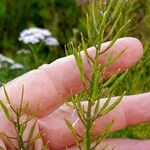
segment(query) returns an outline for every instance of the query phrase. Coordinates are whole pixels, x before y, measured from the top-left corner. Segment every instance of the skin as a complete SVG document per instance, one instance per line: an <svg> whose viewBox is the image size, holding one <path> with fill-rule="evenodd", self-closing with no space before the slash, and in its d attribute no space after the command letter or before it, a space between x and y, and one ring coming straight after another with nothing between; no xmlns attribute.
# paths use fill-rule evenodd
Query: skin
<svg viewBox="0 0 150 150"><path fill-rule="evenodd" d="M64 122L64 118L68 120L73 123L77 120L78 116L73 110L64 104L65 100L71 95L71 93L75 94L81 92L83 88L78 69L75 60L73 56L68 56L57 60L50 64L44 65L37 69L29 72L13 80L5 85L11 101L14 106L18 107L20 103L22 85L24 85L24 91L25 89L23 105L30 101L29 110L26 115L28 115L36 111L40 107L39 112L36 117L38 120L36 128L36 132L40 131L40 132L44 133L44 137L35 143L35 149L39 150L44 142L49 141L49 149L56 150L63 150L67 146L69 150L76 150L70 131ZM113 131L117 131L130 125L134 125L150 121L150 113L149 109L150 101L150 93L145 93L139 95L125 96L122 101L115 109L105 116L98 119L97 120L94 127L93 134L98 134L108 123L114 119L116 120L113 127ZM127 49L116 62L110 65L108 70L102 74L104 79L108 78L112 75L118 70L123 71L130 68L134 65L141 59L143 52L143 47L140 41L134 38L126 38L122 38L116 41L112 48L99 57L99 64L104 64L106 57L111 54L114 58L122 52L122 50ZM114 147L118 150L134 150L139 150L137 149L147 150L150 146L150 141L146 140L140 141L141 140L119 139L107 139L97 148L101 150L102 145L109 144L109 148L107 149L112 149ZM4 132L10 136L16 136L14 130L12 126L5 117L1 111L0 114L0 132ZM84 70L88 77L90 77L91 69L83 52L81 52L84 65ZM78 133L82 136L83 134L83 130L82 125L80 121L78 121L75 126ZM95 54L95 47L88 48L88 52L91 58L94 58ZM3 88L0 88L0 97L6 104ZM32 122L28 126L24 136L25 140L28 136L29 132ZM109 42L102 44L101 50L104 50L109 44ZM5 148L4 142L0 141L0 145ZM17 147L17 144L14 140L13 142ZM83 105L87 105L84 102ZM88 87L88 82L86 86Z"/></svg>

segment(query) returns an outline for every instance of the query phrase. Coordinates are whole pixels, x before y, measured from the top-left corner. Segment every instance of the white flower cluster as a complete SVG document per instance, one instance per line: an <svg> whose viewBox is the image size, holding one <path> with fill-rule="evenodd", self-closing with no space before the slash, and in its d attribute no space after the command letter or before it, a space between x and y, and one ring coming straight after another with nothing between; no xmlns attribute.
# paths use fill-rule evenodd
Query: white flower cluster
<svg viewBox="0 0 150 150"><path fill-rule="evenodd" d="M4 62L5 64L5 62L9 64L14 64L15 63L13 59L12 61L12 59L5 56L1 54L0 55L0 62Z"/></svg>
<svg viewBox="0 0 150 150"><path fill-rule="evenodd" d="M18 50L17 53L19 55L27 55L31 53L28 49L20 49L22 50Z"/></svg>
<svg viewBox="0 0 150 150"><path fill-rule="evenodd" d="M15 62L14 60L5 56L1 54L0 55L0 68L4 68L3 67L5 68L7 66L8 68L8 65L11 70L19 69L23 69L24 68L23 65L20 64Z"/></svg>
<svg viewBox="0 0 150 150"><path fill-rule="evenodd" d="M40 42L42 42L46 45L51 46L55 46L59 45L59 43L57 39L51 36L51 32L50 31L46 29L36 28L31 28L23 30L20 34L19 41L21 41L25 44L36 44Z"/></svg>

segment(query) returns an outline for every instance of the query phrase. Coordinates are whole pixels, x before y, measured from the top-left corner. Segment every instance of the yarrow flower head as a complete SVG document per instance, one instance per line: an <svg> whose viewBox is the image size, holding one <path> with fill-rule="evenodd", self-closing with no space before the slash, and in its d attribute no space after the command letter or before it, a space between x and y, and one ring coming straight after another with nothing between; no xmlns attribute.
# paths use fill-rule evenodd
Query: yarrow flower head
<svg viewBox="0 0 150 150"><path fill-rule="evenodd" d="M5 56L1 54L0 55L0 62L11 64L14 64L15 63L13 59L12 61L12 59Z"/></svg>
<svg viewBox="0 0 150 150"><path fill-rule="evenodd" d="M59 45L59 43L57 39L51 36L51 32L50 31L46 29L36 28L31 28L23 30L20 34L19 41L21 41L25 44L36 44L42 42L46 45L51 46L55 46Z"/></svg>
<svg viewBox="0 0 150 150"><path fill-rule="evenodd" d="M54 46L59 45L58 40L56 38L52 37L45 39L45 44L50 46Z"/></svg>
<svg viewBox="0 0 150 150"><path fill-rule="evenodd" d="M22 64L16 63L15 63L11 65L10 68L11 70L22 69L24 68Z"/></svg>
<svg viewBox="0 0 150 150"><path fill-rule="evenodd" d="M0 68L10 68L11 70L22 69L24 68L22 64L17 63L12 59L1 54L0 55Z"/></svg>
<svg viewBox="0 0 150 150"><path fill-rule="evenodd" d="M31 53L28 49L20 49L22 50L18 50L17 53L19 55L27 55Z"/></svg>

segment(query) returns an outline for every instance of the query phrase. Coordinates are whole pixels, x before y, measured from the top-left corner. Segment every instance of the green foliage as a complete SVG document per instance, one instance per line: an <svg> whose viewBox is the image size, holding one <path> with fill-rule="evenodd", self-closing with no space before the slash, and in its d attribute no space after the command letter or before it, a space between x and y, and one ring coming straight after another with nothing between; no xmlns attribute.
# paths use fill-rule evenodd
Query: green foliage
<svg viewBox="0 0 150 150"><path fill-rule="evenodd" d="M64 56L64 47L63 45L73 40L73 33L77 36L77 40L81 39L81 46L77 49L79 50L83 49L87 54L86 50L88 46L94 45L100 41L100 39L95 37L97 33L97 22L93 22L92 26L95 25L95 31L91 34L92 30L91 25L92 17L89 17L89 13L85 16L85 12L87 12L87 8L81 9L84 6L77 6L74 0L31 0L27 2L26 0L0 0L0 20L1 18L0 27L0 52L14 59L18 62L23 64L26 67L22 70L11 70L8 68L0 68L0 81L4 83L24 73L33 68L31 60L32 56L18 55L17 51L23 47L17 40L20 32L24 29L33 26L48 28L59 41L61 43L59 47L55 50L50 51L46 48L42 49L41 52L43 56L41 58L42 62L47 63L51 62L59 57ZM122 36L132 36L140 39L144 45L144 56L142 60L132 69L128 71L126 76L123 80L110 96L117 95L121 95L125 90L127 94L136 94L145 92L150 91L150 80L149 76L150 70L150 51L149 47L150 41L150 0L121 0L115 6L116 8L104 34L106 36L102 41L112 40L122 25L125 25L129 19L131 19L130 23L127 25L126 30L123 31ZM111 135L111 137L118 137L141 138L149 138L148 132L150 131L149 124L138 126L134 127L136 128L130 127ZM118 75L115 75L109 80L102 86L111 87L114 81L118 78ZM87 80L82 71L82 66L80 66L80 71L82 75L82 81ZM101 97L108 96L104 93L108 91L107 88L103 89ZM96 99L95 94L97 90L97 86L93 92L92 90L93 99ZM99 13L96 13L95 20L99 19ZM98 80L96 76L94 76L95 82ZM80 36L80 31L85 36ZM45 61L45 56L50 56L46 59ZM98 109L95 109L95 112L98 112ZM83 113L82 108L80 113ZM104 9L107 7L103 5ZM83 106L78 105L79 108ZM87 27L89 32L86 31ZM99 73L99 70L95 71ZM89 57L87 58L91 61Z"/></svg>
<svg viewBox="0 0 150 150"><path fill-rule="evenodd" d="M129 22L128 21L119 28L114 37L107 48L102 51L100 49L102 42L113 33L113 30L111 34L107 34L107 29L111 24L115 24L112 26L117 26L116 20L110 20L111 16L112 18L114 13L118 21L120 17L120 11L119 7L123 4L121 2L117 2L112 0L106 5L102 0L95 2L91 3L84 7L84 11L86 15L86 23L83 25L87 28L84 28L85 34L81 33L81 39L79 42L76 37L67 47L67 51L71 50L74 55L78 67L85 91L83 93L72 96L71 101L76 111L83 126L84 135L82 136L78 135L75 129L75 125L66 120L66 124L70 129L73 135L75 142L80 150L82 149L80 144L78 141L83 140L83 150L95 150L100 143L108 136L111 131L113 124L113 120L105 127L104 131L97 135L92 135L93 128L96 120L101 117L104 116L114 109L120 102L124 95L124 93L118 98L112 103L112 96L114 91L124 78L126 73L122 75L117 79L113 77L107 80L107 81L103 79L102 75L107 71L109 64L116 61L123 53L126 49L120 54L115 58L112 59L112 55L104 64L99 65L99 57L105 52L109 50L115 42L123 33L125 29ZM81 55L80 50L83 48L88 62L91 67L92 72L91 77L87 77L85 73L83 64L82 60L83 58ZM94 46L96 50L96 53L93 59L89 56L87 48L88 44ZM102 100L103 97L108 97L108 99ZM86 88L86 87L88 81L89 87L90 88ZM108 88L109 83L113 84ZM101 11L101 14L97 13ZM100 102L103 103L100 106ZM94 143L94 146L91 145Z"/></svg>
<svg viewBox="0 0 150 150"><path fill-rule="evenodd" d="M73 36L73 30L77 28L78 24L79 24L78 19L81 10L79 6L77 6L74 0L62 0L64 1L56 0L43 0L45 1L37 0L31 0L27 2L26 0L12 0L14 1L6 0L1 0L0 3L0 34L1 32L0 41L0 52L9 57L24 65L24 69L20 70L11 70L8 68L4 69L0 67L0 81L4 83L38 66L43 63L49 63L55 60L60 57L64 56L64 49L63 45L67 43ZM19 35L21 31L30 27L35 27L46 28L52 31L52 35L57 38L60 44L61 45L56 48L51 49L47 47L43 47L39 54L40 58L38 61L38 65L34 65L32 59L32 54L26 55L17 55L18 50L24 48L29 49L22 44L18 40Z"/></svg>
<svg viewBox="0 0 150 150"><path fill-rule="evenodd" d="M72 28L77 26L76 25L78 20L77 20L76 16L79 15L79 10L76 5L74 0L65 0L61 1L57 0L50 0L52 1L46 0L43 1L39 0L31 0L27 2L26 0L16 0L10 1L2 0L0 3L0 17L1 21L0 26L0 30L1 34L0 39L0 46L1 50L7 50L11 49L11 52L13 49L13 52L17 50L19 44L17 41L19 34L22 30L31 26L35 26L47 28L53 31L54 36L55 36L60 39L61 43L63 44L67 42L72 33ZM64 31L62 32L59 31Z"/></svg>
<svg viewBox="0 0 150 150"><path fill-rule="evenodd" d="M20 106L17 108L16 108L12 105L7 92L5 88L5 86L3 86L4 91L7 103L5 105L4 103L1 99L0 102L0 107L3 111L3 112L7 118L10 124L11 125L13 126L16 132L16 137L11 137L2 132L0 134L0 138L4 143L7 149L16 150L27 150L31 148L33 148L34 143L40 139L42 135L40 134L42 133L35 133L37 123L36 125L36 121L37 122L34 118L36 113L37 115L38 111L31 115L30 114L27 118L26 114L28 110L29 104L29 102L28 101L24 107L23 106L24 88L23 86L22 91L22 93L20 101ZM27 140L24 140L23 137L24 134L28 125L31 121L34 122L32 126L31 127L29 135ZM17 147L13 144L12 140L16 140L18 144L18 147ZM47 149L47 146L45 145L44 144L41 150ZM25 118L25 121L22 119ZM0 149L4 149L2 148L0 148Z"/></svg>

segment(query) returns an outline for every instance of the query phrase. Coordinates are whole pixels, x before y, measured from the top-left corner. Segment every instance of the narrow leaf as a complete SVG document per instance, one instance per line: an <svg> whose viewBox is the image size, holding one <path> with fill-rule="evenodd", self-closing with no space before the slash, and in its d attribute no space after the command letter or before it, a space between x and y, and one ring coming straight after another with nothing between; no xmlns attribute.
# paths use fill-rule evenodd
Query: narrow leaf
<svg viewBox="0 0 150 150"><path fill-rule="evenodd" d="M32 126L30 130L29 136L28 139L29 140L27 146L29 149L30 142L33 137L36 125L36 120L35 122Z"/></svg>
<svg viewBox="0 0 150 150"><path fill-rule="evenodd" d="M122 96L121 96L111 105L102 112L102 116L108 113L112 110L120 103L122 99L125 94L125 91Z"/></svg>
<svg viewBox="0 0 150 150"><path fill-rule="evenodd" d="M74 140L77 146L80 150L82 150L80 145L79 140L77 136L76 130L74 129L72 125L69 121L65 119L66 124L69 128L72 133Z"/></svg>
<svg viewBox="0 0 150 150"><path fill-rule="evenodd" d="M8 150L17 150L17 149L13 143L11 141L8 136L4 133L0 133L0 138L3 142Z"/></svg>
<svg viewBox="0 0 150 150"><path fill-rule="evenodd" d="M4 112L6 116L9 121L12 121L12 117L9 112L7 108L3 102L2 101L1 99L0 101L0 105L3 110L3 112Z"/></svg>

